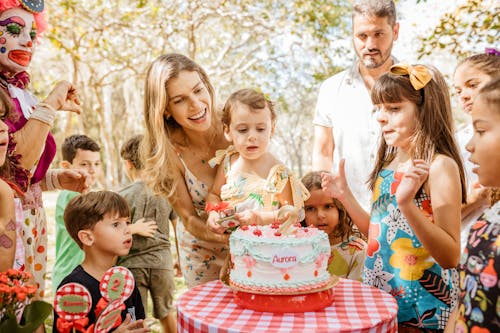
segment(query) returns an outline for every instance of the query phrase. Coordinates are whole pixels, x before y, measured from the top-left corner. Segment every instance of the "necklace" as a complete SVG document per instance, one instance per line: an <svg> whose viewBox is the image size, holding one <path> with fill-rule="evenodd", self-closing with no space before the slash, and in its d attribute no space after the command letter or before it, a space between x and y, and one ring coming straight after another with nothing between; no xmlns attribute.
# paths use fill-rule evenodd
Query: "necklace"
<svg viewBox="0 0 500 333"><path fill-rule="evenodd" d="M207 162L211 157L211 150L214 146L217 136L215 132L208 141L209 141L205 147L200 150L194 149L195 145L193 144L190 145L189 142L188 138L186 136L186 144L187 142L186 148L188 148L191 153L195 158L195 160L201 161L202 164L206 164Z"/></svg>

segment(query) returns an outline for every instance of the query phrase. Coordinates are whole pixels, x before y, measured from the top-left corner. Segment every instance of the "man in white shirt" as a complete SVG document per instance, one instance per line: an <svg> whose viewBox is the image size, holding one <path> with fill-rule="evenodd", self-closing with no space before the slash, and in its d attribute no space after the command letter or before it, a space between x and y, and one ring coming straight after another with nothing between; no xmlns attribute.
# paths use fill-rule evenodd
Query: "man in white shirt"
<svg viewBox="0 0 500 333"><path fill-rule="evenodd" d="M393 0L354 0L352 17L353 29L353 43L357 57L352 66L324 81L320 89L314 119L314 138L312 166L314 170L323 170L337 172L340 159L346 159L345 169L347 181L354 195L364 209L369 211L371 196L366 182L374 166L380 135L380 127L376 120L375 108L371 101L370 92L373 85L377 78L389 70L396 60L391 56L393 42L398 39L399 25L396 21L396 10Z"/></svg>

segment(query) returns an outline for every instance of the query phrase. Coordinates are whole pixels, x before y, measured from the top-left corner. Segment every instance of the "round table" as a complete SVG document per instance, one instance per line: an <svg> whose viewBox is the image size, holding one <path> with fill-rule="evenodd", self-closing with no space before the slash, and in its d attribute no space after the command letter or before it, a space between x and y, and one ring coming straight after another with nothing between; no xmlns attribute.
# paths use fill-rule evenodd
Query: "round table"
<svg viewBox="0 0 500 333"><path fill-rule="evenodd" d="M370 286L364 285L357 281L341 279L339 283L334 287L334 299L333 304L321 311L298 313L283 313L259 312L241 308L233 302L233 293L231 289L219 281L213 281L195 287L181 295L177 302L178 326L178 332L202 333L241 332L363 332L397 332L397 304L395 300L390 294Z"/></svg>

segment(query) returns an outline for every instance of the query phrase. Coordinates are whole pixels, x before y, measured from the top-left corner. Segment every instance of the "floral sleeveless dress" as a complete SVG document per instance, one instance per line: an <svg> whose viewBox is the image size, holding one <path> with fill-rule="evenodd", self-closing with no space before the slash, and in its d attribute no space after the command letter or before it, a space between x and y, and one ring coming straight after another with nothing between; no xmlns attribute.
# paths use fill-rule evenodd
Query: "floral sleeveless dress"
<svg viewBox="0 0 500 333"><path fill-rule="evenodd" d="M331 254L329 259L327 268L330 274L335 275L339 277L353 280L362 281L362 275L363 271L367 245L364 240L356 236L351 236L349 239L333 245L331 245Z"/></svg>
<svg viewBox="0 0 500 333"><path fill-rule="evenodd" d="M228 252L228 247L219 243L214 243L197 239L185 229L182 220L179 220L176 229L177 238L179 243L179 259L183 275L186 285L189 289L197 285L207 282L219 279L219 273ZM204 210L205 206L205 199L208 193L208 187L192 173L179 155L179 158L185 169L184 178L194 206L199 216L205 220L206 218Z"/></svg>
<svg viewBox="0 0 500 333"><path fill-rule="evenodd" d="M382 170L379 174L374 188L366 258L364 271L363 282L388 292L395 297L398 303L398 321L399 325L414 327L422 329L444 329L448 320L449 315L457 297L458 275L455 269L443 269L423 247L405 218L401 213L396 202L395 193L404 173L388 170ZM414 199L415 203L428 218L429 223L433 223L432 210L430 198L422 189Z"/></svg>
<svg viewBox="0 0 500 333"><path fill-rule="evenodd" d="M301 181L296 178L291 171L282 164L278 164L272 167L269 172L267 178L262 178L257 175L248 173L236 172L231 169L231 155L237 154L232 145L225 150L217 151L216 157L209 161L210 165L214 166L219 163L223 162L224 171L226 178L226 182L221 188L221 200L228 202L238 212L246 210L262 210L271 211L279 209L279 203L276 199L276 195L282 192L288 182L290 182L292 191L293 205L298 209L298 221L303 220L305 216L304 209L304 201L309 197L309 193Z"/></svg>

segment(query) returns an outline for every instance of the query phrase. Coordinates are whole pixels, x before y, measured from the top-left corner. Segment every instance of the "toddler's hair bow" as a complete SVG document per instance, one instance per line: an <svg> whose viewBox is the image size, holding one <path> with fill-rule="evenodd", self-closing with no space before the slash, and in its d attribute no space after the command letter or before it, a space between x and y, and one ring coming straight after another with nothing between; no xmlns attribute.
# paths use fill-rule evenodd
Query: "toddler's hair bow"
<svg viewBox="0 0 500 333"><path fill-rule="evenodd" d="M428 82L430 82L432 78L432 74L429 69L425 66L421 65L412 65L402 63L393 65L390 69L390 73L397 75L402 75L400 76L408 75L410 80L411 84L415 90L419 90L426 86Z"/></svg>

